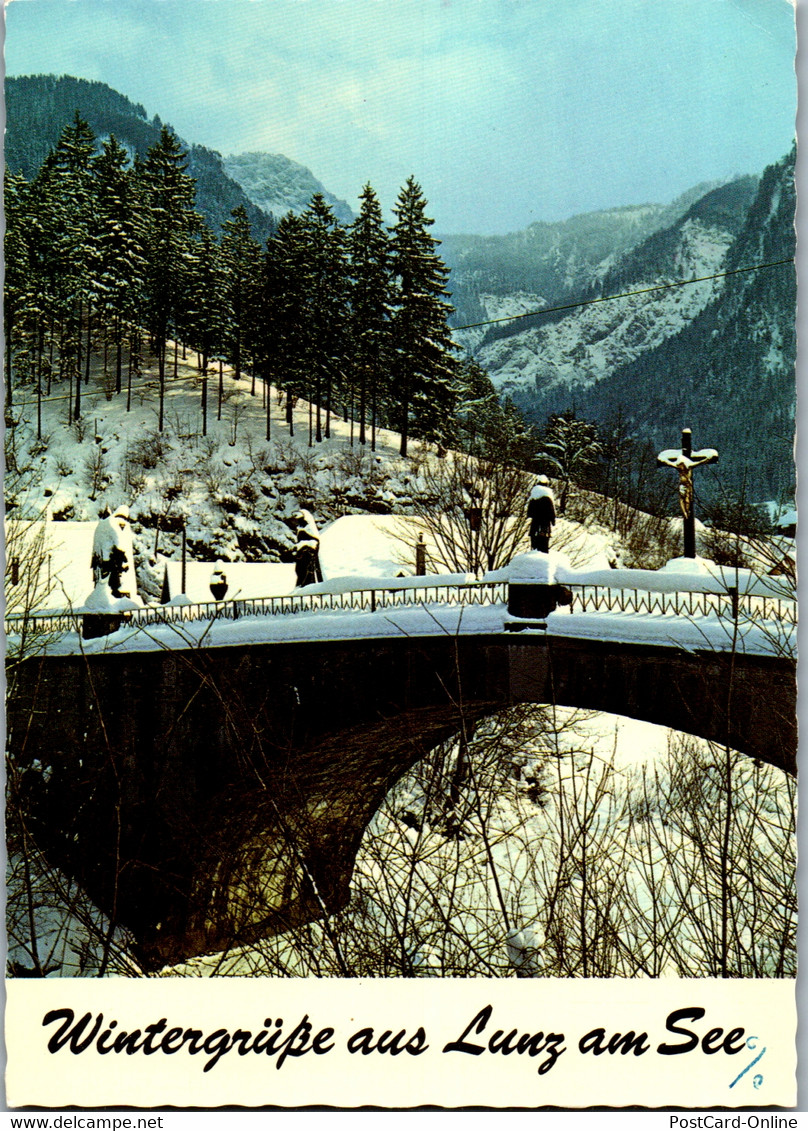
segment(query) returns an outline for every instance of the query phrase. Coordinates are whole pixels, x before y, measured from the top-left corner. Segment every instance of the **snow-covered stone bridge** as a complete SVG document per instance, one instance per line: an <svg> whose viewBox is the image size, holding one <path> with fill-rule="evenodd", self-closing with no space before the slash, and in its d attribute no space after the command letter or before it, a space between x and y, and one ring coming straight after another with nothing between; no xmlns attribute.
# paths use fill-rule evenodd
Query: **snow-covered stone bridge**
<svg viewBox="0 0 808 1131"><path fill-rule="evenodd" d="M643 607L605 598L618 587L579 581L566 576L520 576L518 565L508 576L468 590L475 600L430 599L425 580L376 590L373 603L299 611L296 615L254 615L234 602L229 616L187 618L187 604L90 641L66 631L22 665L8 716L14 755L23 772L32 830L58 866L78 878L98 904L132 930L143 965L150 968L287 929L342 905L347 900L352 866L364 828L393 782L437 744L517 702L538 702L595 709L666 725L739 750L791 773L796 771L795 664L791 648L794 616L764 603L780 600L772 581L764 594L736 573L723 593L697 580L684 592L669 576L644 591L662 602ZM566 588L574 601L541 619L513 618L504 599L523 583ZM701 593L702 612L670 609L668 598ZM419 593L421 599L399 604L395 593Z"/></svg>

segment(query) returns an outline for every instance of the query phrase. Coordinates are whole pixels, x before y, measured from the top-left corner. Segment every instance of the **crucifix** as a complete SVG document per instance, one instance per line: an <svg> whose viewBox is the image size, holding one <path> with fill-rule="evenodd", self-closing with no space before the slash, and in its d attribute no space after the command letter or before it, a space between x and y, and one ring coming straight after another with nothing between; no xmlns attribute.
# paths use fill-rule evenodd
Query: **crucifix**
<svg viewBox="0 0 808 1131"><path fill-rule="evenodd" d="M718 453L713 449L704 449L692 452L692 437L690 429L683 429L682 434L682 449L666 449L657 456L659 464L674 468L679 473L679 486L678 490L680 507L683 517L684 557L696 558L694 497L692 473L695 467L717 461Z"/></svg>

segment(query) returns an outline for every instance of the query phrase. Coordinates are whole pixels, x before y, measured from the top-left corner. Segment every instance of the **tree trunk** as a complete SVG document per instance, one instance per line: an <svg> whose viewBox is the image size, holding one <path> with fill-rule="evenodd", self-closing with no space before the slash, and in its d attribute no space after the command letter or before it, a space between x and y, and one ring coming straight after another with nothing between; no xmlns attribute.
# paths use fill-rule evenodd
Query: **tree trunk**
<svg viewBox="0 0 808 1131"><path fill-rule="evenodd" d="M85 384L89 386L90 373L91 351L92 311L92 305L90 300L88 300L87 307L87 335L86 346L85 369Z"/></svg>
<svg viewBox="0 0 808 1131"><path fill-rule="evenodd" d="M13 403L12 362L12 335L13 319L10 309L7 313L6 328L6 398L8 407L11 407Z"/></svg>
<svg viewBox="0 0 808 1131"><path fill-rule="evenodd" d="M76 370L76 394L74 410L74 419L79 419L81 415L81 381L82 359L82 306L81 299L78 300L77 345Z"/></svg>
<svg viewBox="0 0 808 1131"><path fill-rule="evenodd" d="M54 354L54 343L55 337L53 324L51 321L49 336L49 361L48 376L47 395L51 396Z"/></svg>
<svg viewBox="0 0 808 1131"><path fill-rule="evenodd" d="M41 316L38 321L37 332L38 349L37 350L37 439L41 441L42 429L42 365L44 350L44 323Z"/></svg>
<svg viewBox="0 0 808 1131"><path fill-rule="evenodd" d="M159 385L159 402L158 431L162 432L164 428L165 377L166 347L167 343L164 335L161 341L157 342Z"/></svg>
<svg viewBox="0 0 808 1131"><path fill-rule="evenodd" d="M316 388L316 440L318 444L322 442L321 413L321 384L322 380L320 370L318 365L317 369Z"/></svg>
<svg viewBox="0 0 808 1131"><path fill-rule="evenodd" d="M332 385L332 380L330 376L327 376L326 381L326 410L325 433L326 439L330 439L331 399Z"/></svg>
<svg viewBox="0 0 808 1131"><path fill-rule="evenodd" d="M360 385L359 408L359 441L360 445L365 445L366 441L365 428L365 420L367 408L366 400L367 398L367 367L363 364L360 368Z"/></svg>
<svg viewBox="0 0 808 1131"><path fill-rule="evenodd" d="M371 451L375 452L376 448L376 430L377 408L377 381L375 369L374 369L372 378L371 397Z"/></svg>
<svg viewBox="0 0 808 1131"><path fill-rule="evenodd" d="M117 320L116 343L116 371L115 390L116 394L120 394L122 389L122 360L123 338L123 331L121 326L120 319Z"/></svg>
<svg viewBox="0 0 808 1131"><path fill-rule="evenodd" d="M134 335L130 337L129 348L127 386L127 405L126 410L128 413L131 409L132 378L133 368L133 355L135 348L138 336Z"/></svg>

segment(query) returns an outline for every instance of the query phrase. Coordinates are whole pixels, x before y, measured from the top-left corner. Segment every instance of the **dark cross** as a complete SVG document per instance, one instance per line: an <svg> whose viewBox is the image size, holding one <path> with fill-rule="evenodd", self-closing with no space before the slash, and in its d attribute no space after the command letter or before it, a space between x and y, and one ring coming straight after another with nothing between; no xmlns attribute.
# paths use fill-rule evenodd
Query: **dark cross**
<svg viewBox="0 0 808 1131"><path fill-rule="evenodd" d="M683 516L684 556L688 558L696 558L694 495L692 473L694 468L701 465L716 462L719 454L713 449L705 449L692 452L692 437L690 428L682 431L682 450L672 449L665 450L658 455L658 463L676 469L679 475L679 498L680 508Z"/></svg>

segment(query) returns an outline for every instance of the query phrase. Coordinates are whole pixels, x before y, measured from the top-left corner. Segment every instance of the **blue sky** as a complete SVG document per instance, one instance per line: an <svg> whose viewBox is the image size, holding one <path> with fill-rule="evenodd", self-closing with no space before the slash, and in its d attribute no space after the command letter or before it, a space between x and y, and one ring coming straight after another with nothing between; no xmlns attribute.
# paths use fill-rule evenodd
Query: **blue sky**
<svg viewBox="0 0 808 1131"><path fill-rule="evenodd" d="M648 201L668 201L697 182L755 171L786 153L793 137L796 103L794 10L788 0L11 0L6 7L6 73L60 73L106 82L173 126L182 137L227 153L260 150L283 154L309 167L328 189L353 204L365 181L374 185L387 211L410 174L422 184L438 231L504 232L590 210Z"/></svg>

